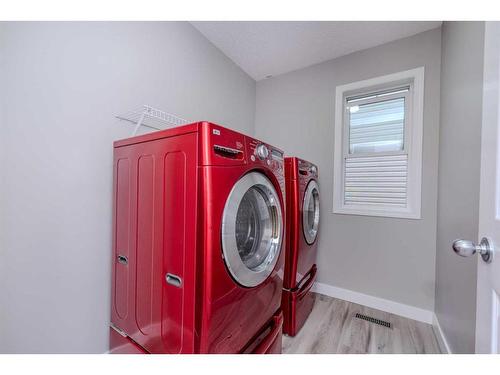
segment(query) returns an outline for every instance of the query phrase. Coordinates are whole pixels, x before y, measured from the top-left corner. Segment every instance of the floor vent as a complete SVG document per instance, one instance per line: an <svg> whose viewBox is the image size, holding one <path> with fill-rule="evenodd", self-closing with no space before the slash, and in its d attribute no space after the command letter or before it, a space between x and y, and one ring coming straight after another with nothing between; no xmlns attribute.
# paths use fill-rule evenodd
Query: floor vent
<svg viewBox="0 0 500 375"><path fill-rule="evenodd" d="M355 317L359 319L360 319L376 324L389 328L391 328L391 323L386 321L381 320L368 316L358 313L356 313Z"/></svg>

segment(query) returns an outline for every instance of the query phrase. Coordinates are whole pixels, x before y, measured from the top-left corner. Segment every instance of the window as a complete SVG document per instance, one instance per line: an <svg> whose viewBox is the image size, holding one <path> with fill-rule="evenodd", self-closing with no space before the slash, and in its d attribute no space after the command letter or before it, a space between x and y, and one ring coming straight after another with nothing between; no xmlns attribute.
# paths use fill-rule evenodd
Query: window
<svg viewBox="0 0 500 375"><path fill-rule="evenodd" d="M334 154L334 213L394 217L420 219L423 110L424 67L403 72L340 86L336 90L335 144Z"/></svg>

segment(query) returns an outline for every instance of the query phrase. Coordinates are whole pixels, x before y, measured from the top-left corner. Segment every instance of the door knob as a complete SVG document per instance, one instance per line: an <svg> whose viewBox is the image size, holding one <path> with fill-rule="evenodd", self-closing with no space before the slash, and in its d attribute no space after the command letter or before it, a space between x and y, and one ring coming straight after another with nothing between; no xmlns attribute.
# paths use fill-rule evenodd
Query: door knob
<svg viewBox="0 0 500 375"><path fill-rule="evenodd" d="M479 245L474 244L474 242L467 240L459 239L454 241L452 246L455 253L463 257L468 257L475 254L475 253L479 253L484 261L487 263L491 262L493 255L493 248L487 238L483 237Z"/></svg>

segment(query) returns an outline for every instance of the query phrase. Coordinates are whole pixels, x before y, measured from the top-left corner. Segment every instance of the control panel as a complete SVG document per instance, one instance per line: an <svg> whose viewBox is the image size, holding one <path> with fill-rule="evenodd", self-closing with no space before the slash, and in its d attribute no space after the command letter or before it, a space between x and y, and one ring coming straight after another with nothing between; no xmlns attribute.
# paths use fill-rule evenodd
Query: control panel
<svg viewBox="0 0 500 375"><path fill-rule="evenodd" d="M247 137L247 154L250 155L249 162L257 164L265 165L274 169L283 169L283 161L284 159L282 151L259 141Z"/></svg>
<svg viewBox="0 0 500 375"><path fill-rule="evenodd" d="M318 177L318 170L317 166L311 163L304 161L299 161L298 165L299 173L300 175L309 176L316 178Z"/></svg>
<svg viewBox="0 0 500 375"><path fill-rule="evenodd" d="M317 181L318 177L318 170L317 166L309 162L305 161L299 159L298 164L298 173L299 193L302 198L304 193L307 188L307 186L312 179Z"/></svg>
<svg viewBox="0 0 500 375"><path fill-rule="evenodd" d="M236 165L248 165L257 168L263 168L272 172L278 181L284 194L284 156L283 151L270 145L237 132L209 123L205 123L201 129L204 145L201 157L203 165L221 165L225 166Z"/></svg>
<svg viewBox="0 0 500 375"><path fill-rule="evenodd" d="M246 140L246 146L248 158L248 163L252 165L265 167L271 169L279 182L283 193L284 191L284 156L283 151L280 150L260 141L247 137Z"/></svg>

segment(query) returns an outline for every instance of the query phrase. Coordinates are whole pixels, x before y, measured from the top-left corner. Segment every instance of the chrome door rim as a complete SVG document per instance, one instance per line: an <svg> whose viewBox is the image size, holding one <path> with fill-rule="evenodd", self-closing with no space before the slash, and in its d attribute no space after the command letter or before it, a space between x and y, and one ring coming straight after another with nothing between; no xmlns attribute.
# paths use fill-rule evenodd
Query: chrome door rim
<svg viewBox="0 0 500 375"><path fill-rule="evenodd" d="M306 242L310 245L316 240L318 231L319 223L319 208L320 210L319 201L319 186L315 180L311 180L308 184L305 192L304 197L302 209L302 221L303 231ZM307 214L307 209L310 203L310 200L315 198L314 197L313 191L316 190L318 198L316 207L317 207L314 213L314 218L313 225L311 230L307 229L309 228Z"/></svg>
<svg viewBox="0 0 500 375"><path fill-rule="evenodd" d="M272 272L279 258L283 235L283 220L281 206L279 196L275 188L270 180L260 172L250 172L239 179L233 187L226 201L223 213L221 232L221 241L223 254L226 265L232 276L238 283L246 287L254 287L265 281ZM259 271L253 271L244 264L239 254L236 239L236 219L240 203L246 192L253 187L262 190L268 197L270 206L274 207L275 221L278 226L276 236L271 242L270 248L265 259L259 267Z"/></svg>

